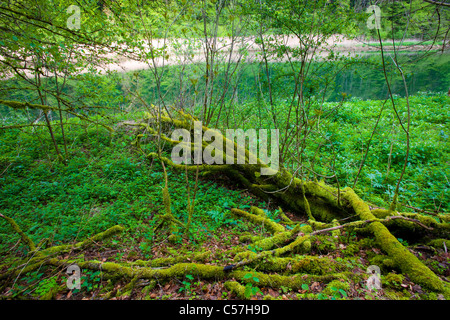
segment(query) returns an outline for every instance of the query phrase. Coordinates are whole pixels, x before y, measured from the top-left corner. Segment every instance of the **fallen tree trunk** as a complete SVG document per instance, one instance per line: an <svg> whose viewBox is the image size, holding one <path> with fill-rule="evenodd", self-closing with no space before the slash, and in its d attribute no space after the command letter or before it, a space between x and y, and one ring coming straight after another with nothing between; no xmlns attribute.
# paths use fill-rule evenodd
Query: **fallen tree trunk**
<svg viewBox="0 0 450 320"><path fill-rule="evenodd" d="M372 209L350 188L335 188L322 182L301 180L282 168L271 176L261 176L261 168L269 168L258 158L256 163L248 163L253 156L245 149L246 164L210 164L190 165L175 163L170 159L153 152L144 153L142 135L138 133L134 145L150 159L157 159L167 165L179 170L194 172L198 171L202 174L218 173L228 176L264 199L275 199L282 207L289 207L296 214L303 217L303 223L293 221L280 211L281 223L267 217L262 209L252 207L249 212L231 207L228 213L236 219L244 219L270 235L250 238L252 244L236 246L226 252L215 253L208 251L185 256L181 255L147 261L139 260L131 262L100 261L72 255L122 232L125 228L116 226L80 242L56 246L41 250L26 234L13 219L0 214L20 237L29 250L25 257L16 262L1 265L0 286L5 287L20 276L40 268L45 265L60 270L76 264L81 268L100 272L110 279L120 279L128 282L123 289L105 294L106 298L133 291L141 278L151 282L152 288L155 282L183 279L188 275L207 280L224 281L225 288L241 297L245 297L241 283L264 287L299 289L316 281L328 283L340 279L360 283L363 277L347 267L345 263L322 256L311 255L311 249L316 238L330 233L334 239L342 229L358 229L367 231L375 240L380 249L386 253L393 266L408 276L412 281L433 291L443 293L446 298L450 298L450 287L419 259L397 240L389 228L394 227L417 231L435 238L437 243L445 245L448 238L449 222L447 215L437 215L432 218L418 214L401 213L382 209ZM184 224L175 218L170 209L170 185L165 174L162 197L164 209L158 228L165 226L172 235L176 227L185 228ZM161 124L178 128L186 128L192 135L194 118L181 112L178 118L161 117ZM154 119L150 117L149 122L134 124L138 128L153 134L159 133L149 125ZM222 145L234 144L233 154L236 161L238 148L243 148L219 135ZM222 265L212 263L219 255L226 256L229 263ZM162 140L172 147L180 142L162 134ZM202 142L202 152L208 147L208 143ZM51 298L53 293L49 293L45 298ZM249 278L249 267L253 269ZM203 133L209 129L202 127Z"/></svg>

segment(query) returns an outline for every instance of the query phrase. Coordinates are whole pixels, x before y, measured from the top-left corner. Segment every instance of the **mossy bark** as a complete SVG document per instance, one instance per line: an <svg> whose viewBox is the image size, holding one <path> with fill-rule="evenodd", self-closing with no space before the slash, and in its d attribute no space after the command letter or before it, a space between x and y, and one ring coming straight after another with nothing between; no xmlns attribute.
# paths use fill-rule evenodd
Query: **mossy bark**
<svg viewBox="0 0 450 320"><path fill-rule="evenodd" d="M15 220L9 217L2 214L0 214L0 217L6 220L11 226L15 232L19 234L21 238L23 243L28 246L29 250L31 251L35 251L36 249L36 247L33 241L23 232L19 226L15 221Z"/></svg>
<svg viewBox="0 0 450 320"><path fill-rule="evenodd" d="M381 222L374 222L369 225L369 228L373 233L381 248L389 255L396 265L404 273L408 274L412 281L436 291L443 291L444 287L442 280L427 267L415 256L402 245L389 231ZM358 197L352 189L347 188L343 196L346 200L347 199L361 219L368 220L377 218L372 214L368 205Z"/></svg>

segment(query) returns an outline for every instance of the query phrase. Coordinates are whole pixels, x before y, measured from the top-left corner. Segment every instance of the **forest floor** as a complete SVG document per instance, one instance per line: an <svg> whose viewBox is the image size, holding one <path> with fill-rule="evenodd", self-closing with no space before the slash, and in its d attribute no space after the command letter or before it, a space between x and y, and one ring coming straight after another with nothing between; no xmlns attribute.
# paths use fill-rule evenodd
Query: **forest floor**
<svg viewBox="0 0 450 320"><path fill-rule="evenodd" d="M153 61L148 59L148 62L136 60L114 54L107 55L107 57L112 58L115 62L104 67L105 70L112 70L126 72L147 69L157 66L179 65L204 62L204 39L186 39L182 38L174 39L156 39L152 41L152 48L159 50L166 47L164 56L157 56ZM223 37L215 39L209 39L213 45L218 61L246 62L248 63L259 61L262 52L262 48L258 41L257 37L238 37L234 39ZM317 60L318 59L328 56L330 50L337 54L343 54L353 56L357 54L375 52L379 52L379 42L373 40L369 41L362 39L352 39L342 36L334 36L326 40L326 44L320 47L312 53ZM399 41L395 43L397 51L405 50L410 51L419 51L438 50L442 49L442 45L437 43L434 45L415 39L406 39L403 41ZM276 37L270 37L270 43L278 45L283 45L291 48L295 48L299 47L299 39L293 36ZM274 55L269 53L268 62L277 62L284 61ZM392 43L383 43L384 49L388 51L394 48ZM142 47L150 53L150 46L147 44ZM230 48L233 48L233 52L230 56ZM242 52L246 52L245 56Z"/></svg>
<svg viewBox="0 0 450 320"><path fill-rule="evenodd" d="M298 227L307 234L314 225L305 216L301 216L273 201L263 201L236 181L218 173L200 178L197 185L193 173L186 174L170 167L166 167L172 214L185 224L188 217L187 205L195 190L195 205L189 231L161 228L159 222L166 209L161 191L165 184L162 163L139 153L134 144L136 127L123 125L123 120L140 121L142 112L114 120L121 124L112 135L100 126L67 126L66 135L73 142L69 147L70 156L66 166L54 160L51 141L44 128L3 130L0 134L4 152L0 170L0 213L13 219L39 250L32 252L11 224L0 218L0 299L49 299L72 300L105 299L147 299L166 300L189 299L216 300L220 299L337 300L435 300L444 299L444 294L423 287L396 266L367 230L341 229L311 237L310 245L275 259L264 259L228 272L223 269L239 262L243 256L262 253L265 239L269 239L275 234L266 226L277 225L288 233ZM429 204L427 217L436 217L435 210L448 209L447 155L446 118L442 111L449 98L442 96L419 97L422 107L415 116L420 118L421 132L413 136L412 162L417 166L406 178L404 193L411 193L414 207ZM426 243L419 235L424 230L417 226L412 233L395 234L401 244L444 283L449 283L450 263L448 235L441 241ZM383 152L374 152L375 159L370 158L358 192L381 207L386 207L390 189L385 184L378 187L376 171ZM377 109L373 102L355 101L340 110L337 129L343 136L354 137L347 131L355 129L355 115L361 122L376 117ZM71 263L80 267L80 288L69 290L67 268ZM381 290L371 290L368 285L370 265L380 267ZM231 214L231 207L249 213L248 217L255 218L254 207L262 208L263 224ZM359 156L357 135L353 141L349 138L341 146L347 157ZM151 138L147 136L146 152L156 150ZM419 138L426 131L432 145ZM94 236L111 229L114 234ZM58 144L63 144L61 134L56 133ZM395 182L395 174L391 173L390 179ZM380 132L380 144L385 140ZM349 168L346 161L341 168Z"/></svg>

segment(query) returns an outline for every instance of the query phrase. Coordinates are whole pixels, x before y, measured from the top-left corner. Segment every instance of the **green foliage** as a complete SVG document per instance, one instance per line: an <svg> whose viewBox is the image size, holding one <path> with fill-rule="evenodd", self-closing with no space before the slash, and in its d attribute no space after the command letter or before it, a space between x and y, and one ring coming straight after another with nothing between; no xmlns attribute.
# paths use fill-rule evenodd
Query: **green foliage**
<svg viewBox="0 0 450 320"><path fill-rule="evenodd" d="M186 280L182 281L182 287L180 287L179 292L183 292L183 290L186 294L187 295L191 295L192 291L191 284L192 286L192 280L195 278L191 275L189 274L184 277L188 280Z"/></svg>
<svg viewBox="0 0 450 320"><path fill-rule="evenodd" d="M99 288L102 279L101 276L101 271L97 271L87 270L82 272L80 282L80 289L73 289L73 293L75 294L81 291L87 293L94 291Z"/></svg>
<svg viewBox="0 0 450 320"><path fill-rule="evenodd" d="M245 298L249 299L257 294L262 294L261 290L256 286L253 285L252 282L257 283L260 281L258 277L253 273L248 273L243 276L243 279L247 279L253 281L251 282L247 282L245 286L245 289L244 294Z"/></svg>
<svg viewBox="0 0 450 320"><path fill-rule="evenodd" d="M155 221L154 217L163 210L160 188L163 184L162 167L157 163L149 167L145 158L130 148L130 138L120 132L112 136L103 128L90 128L85 130L81 127L75 126L65 134L75 141L69 148L69 152L73 155L66 166L49 161L46 155L50 144L50 138L44 134L36 144L35 137L45 132L43 128L37 128L34 135L16 129L0 131L0 143L3 151L0 166L0 170L6 173L0 176L0 208L5 215L13 217L34 242L38 243L46 238L45 246L56 245L83 238L118 224L128 227L131 233L136 229L145 240L138 245L144 254L150 255L153 244ZM204 180L198 186L194 215L191 227L193 240L203 241L221 227L241 229L247 228L245 223L239 224L227 215L228 207L234 203L254 201L248 197L244 197L237 191L228 190L212 182ZM184 175L169 171L170 190L172 199L172 209L177 218L184 222L187 218L186 199L186 183ZM10 246L18 240L18 235L10 233L10 229L7 223L1 218L0 223L0 233L4 240L0 245L0 253L7 253ZM194 177L189 176L190 187L194 190ZM22 251L27 250L22 244L17 247Z"/></svg>
<svg viewBox="0 0 450 320"><path fill-rule="evenodd" d="M361 28L367 17L359 1L201 1L132 1L110 2L107 10L97 1L83 3L81 30L74 31L66 26L70 1L26 1L1 3L0 32L0 68L2 81L0 114L2 126L14 126L0 131L0 211L14 219L40 248L79 240L118 224L127 228L121 238L108 240L96 249L99 253L110 245L119 248L109 259L130 262L140 256L152 262L155 248L166 247L172 258L180 253L170 247L213 245L218 241L235 248L234 235L249 230L249 239L262 230L228 215L230 207L250 208L256 200L246 192L238 191L234 181L227 181L228 188L210 177L197 177L167 168L168 183L171 200L170 211L181 224L189 222L188 232L154 230L165 211L160 191L164 184L161 163L151 162L134 148L133 129L118 122L140 119L151 103L189 110L222 128L286 128L281 134L284 166L304 179L324 181L340 188L355 185L359 194L372 205L385 207L391 202L406 153L405 138L389 103L383 110L373 138L371 134L382 105L387 92L379 56L345 57L332 48L319 58L312 55L334 34L377 36L375 32ZM411 109L411 141L406 173L400 185L400 203L433 211L450 211L449 158L449 98L440 92L446 91L450 78L448 53L422 58L423 54L397 54L406 79ZM449 12L414 0L381 3L383 27L381 33L384 47L390 45L389 38L415 37L427 40L424 44L431 45L433 36L442 39L436 20L428 15L438 13L444 22ZM100 74L96 65L108 62L105 53L121 53L122 48L144 50L136 55L143 61L178 59L179 65L165 66L139 72ZM50 298L61 285L59 276L49 275L44 268L27 274L10 289L13 296ZM215 50L225 43L221 36L237 39L251 35L265 51L243 64L252 49L243 47L238 50L242 60L225 62L228 54ZM23 256L27 250L3 219L0 223L0 256ZM399 117L405 122L407 109L403 82L393 61L386 61ZM331 281L317 299L348 299L349 282ZM100 288L102 272L83 270L80 292L92 293ZM246 282L244 296L248 299L263 292L256 286L262 282L254 271L242 277ZM336 250L338 239L321 236L313 246L320 251ZM178 291L194 297L194 275L187 274ZM154 136L145 133L143 151L152 152L157 149ZM388 286L398 288L404 279L392 274L384 278ZM147 46L147 41L162 37L172 39L162 47ZM341 251L347 257L355 255L363 246L351 244ZM191 222L188 210L187 187L195 192ZM277 212L260 203L268 220L279 221ZM444 276L446 271L441 263L429 260L430 269ZM280 41L279 35L291 35L299 45L287 46ZM211 50L199 63L191 63L199 49ZM357 261L337 257L336 262L363 268ZM227 253L213 257L216 263L233 258ZM300 288L310 296L313 287L304 282ZM256 254L263 249L251 243L247 248ZM23 61L32 61L32 69L23 68ZM348 234L347 243L356 240L356 234ZM368 152L363 167L359 170L366 148ZM267 56L271 62L266 64L259 55ZM281 289L286 295L291 290L284 285ZM402 45L413 45L418 41L407 41ZM201 48L204 40L213 45ZM405 247L409 241L397 238ZM96 47L88 54L86 47Z"/></svg>
<svg viewBox="0 0 450 320"><path fill-rule="evenodd" d="M57 288L58 286L56 275L52 277L47 279L42 280L39 284L35 291L35 293L39 296L44 296L51 292L53 290Z"/></svg>
<svg viewBox="0 0 450 320"><path fill-rule="evenodd" d="M344 299L348 298L348 295L346 291L350 288L350 286L348 282L344 282L337 280L333 280L333 281L329 283L323 292L324 295L328 295L333 300L337 300Z"/></svg>

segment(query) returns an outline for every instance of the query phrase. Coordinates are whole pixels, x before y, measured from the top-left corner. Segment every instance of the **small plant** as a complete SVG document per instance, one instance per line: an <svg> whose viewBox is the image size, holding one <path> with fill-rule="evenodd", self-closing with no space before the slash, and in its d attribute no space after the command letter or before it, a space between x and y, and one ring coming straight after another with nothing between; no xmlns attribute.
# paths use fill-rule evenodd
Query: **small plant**
<svg viewBox="0 0 450 320"><path fill-rule="evenodd" d="M333 286L331 289L333 292L332 300L334 300L342 298L347 298L348 296L345 290L337 288Z"/></svg>
<svg viewBox="0 0 450 320"><path fill-rule="evenodd" d="M262 249L261 247L256 245L257 246L252 247L254 246L249 246L249 250L255 253L257 253L261 251Z"/></svg>
<svg viewBox="0 0 450 320"><path fill-rule="evenodd" d="M327 296L325 294L321 293L320 292L317 296L317 299L320 300L327 300Z"/></svg>
<svg viewBox="0 0 450 320"><path fill-rule="evenodd" d="M79 289L75 289L74 288L73 293L77 293L80 291L84 290L89 293L90 292L98 288L99 288L99 284L101 280L100 273L101 275L101 271L87 271L82 275L80 280L81 284L81 288Z"/></svg>
<svg viewBox="0 0 450 320"><path fill-rule="evenodd" d="M192 284L191 281L195 278L192 275L188 274L187 276L186 274L186 279L190 280L189 281L185 280L182 282L183 286L179 289L179 292L183 292L184 291L187 295L191 295L192 291L192 287L191 289Z"/></svg>
<svg viewBox="0 0 450 320"><path fill-rule="evenodd" d="M41 297L46 295L54 289L58 287L56 276L53 276L53 277L40 281L38 286L35 291L38 296L42 296Z"/></svg>
<svg viewBox="0 0 450 320"><path fill-rule="evenodd" d="M397 239L403 246L407 247L408 246L408 242L405 240L401 238L397 238Z"/></svg>
<svg viewBox="0 0 450 320"><path fill-rule="evenodd" d="M341 299L344 298L344 299L348 297L346 289L347 290L351 289L350 288L349 283L340 281L339 280L335 280L331 282L330 282L325 289L324 288L323 294L325 294L333 300Z"/></svg>
<svg viewBox="0 0 450 320"><path fill-rule="evenodd" d="M245 298L249 299L253 296L257 294L262 294L261 290L257 287L255 285L254 287L252 283L248 282L245 287L245 291L244 294ZM259 278L257 278L254 274L250 273L246 273L248 274L244 275L243 279L250 279L250 278L255 282L259 282Z"/></svg>

